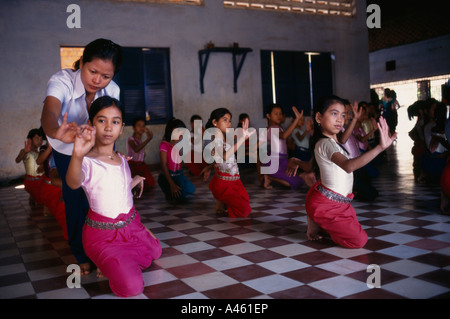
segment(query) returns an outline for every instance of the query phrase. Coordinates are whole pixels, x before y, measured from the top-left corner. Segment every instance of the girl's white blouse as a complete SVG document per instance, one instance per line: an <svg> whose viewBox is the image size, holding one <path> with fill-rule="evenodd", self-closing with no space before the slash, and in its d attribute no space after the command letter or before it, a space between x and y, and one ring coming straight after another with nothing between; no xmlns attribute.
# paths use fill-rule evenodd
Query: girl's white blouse
<svg viewBox="0 0 450 319"><path fill-rule="evenodd" d="M335 152L339 152L348 158L348 156L344 150L337 143L333 138L322 138L315 144L315 155L316 161L320 169L320 176L321 182L324 186L341 195L346 196L352 192L353 184L353 173L348 173L331 161L331 157Z"/></svg>

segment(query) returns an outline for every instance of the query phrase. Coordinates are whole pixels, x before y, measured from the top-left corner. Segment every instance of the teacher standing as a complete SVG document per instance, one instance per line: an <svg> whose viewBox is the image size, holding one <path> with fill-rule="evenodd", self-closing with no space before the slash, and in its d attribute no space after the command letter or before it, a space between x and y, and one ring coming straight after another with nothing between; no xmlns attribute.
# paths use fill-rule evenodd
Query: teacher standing
<svg viewBox="0 0 450 319"><path fill-rule="evenodd" d="M92 103L96 98L106 95L119 99L120 91L118 86L112 79L119 70L122 60L122 48L110 40L104 39L97 39L87 45L84 50L83 55L74 65L74 69L63 69L52 76L48 83L41 119L42 126L52 147L57 170L62 179L62 191L66 209L66 218L70 249L80 265L82 275L90 274L91 262L84 252L82 241L82 230L89 206L86 196L82 188L72 190L67 186L65 178L68 166L71 158L76 131L78 126L88 123L88 111Z"/></svg>

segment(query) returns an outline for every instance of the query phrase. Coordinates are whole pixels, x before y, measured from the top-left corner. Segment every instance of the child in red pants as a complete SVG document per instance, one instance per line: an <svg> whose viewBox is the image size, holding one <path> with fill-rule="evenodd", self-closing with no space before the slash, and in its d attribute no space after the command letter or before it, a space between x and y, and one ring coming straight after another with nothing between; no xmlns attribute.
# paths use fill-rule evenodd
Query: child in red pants
<svg viewBox="0 0 450 319"><path fill-rule="evenodd" d="M358 157L350 159L346 151L338 144L337 135L341 130L346 116L345 105L341 98L334 96L324 98L315 106L313 116L315 128L312 141L314 148L314 160L320 171L320 179L312 186L307 195L305 206L308 217L307 237L311 240L316 240L322 237L318 234L321 228L330 234L332 240L339 245L348 248L360 248L364 246L369 238L357 220L355 212L351 205L353 181L353 172L367 164L385 149L391 145L397 134L389 136L389 128L384 118L380 118L378 125L380 134L380 144ZM292 158L288 170L288 175L295 174L298 167L298 159ZM353 109L355 116L359 116L358 104L355 102Z"/></svg>

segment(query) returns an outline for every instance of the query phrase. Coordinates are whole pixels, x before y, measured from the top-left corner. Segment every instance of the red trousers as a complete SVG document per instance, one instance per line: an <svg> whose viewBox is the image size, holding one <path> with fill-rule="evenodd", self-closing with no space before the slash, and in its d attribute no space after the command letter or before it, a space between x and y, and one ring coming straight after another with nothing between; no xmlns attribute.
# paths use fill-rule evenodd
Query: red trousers
<svg viewBox="0 0 450 319"><path fill-rule="evenodd" d="M51 184L49 177L44 176L42 182L41 187L40 196L45 206L47 206L51 215L53 215L61 228L62 229L64 238L68 241L68 236L67 229L65 211L65 204L62 198L62 190L61 188Z"/></svg>
<svg viewBox="0 0 450 319"><path fill-rule="evenodd" d="M203 160L203 156L202 158L202 162L200 163L195 163L194 160L194 152L190 152L190 155L191 163L185 163L186 166L189 170L191 174L195 176L199 176L203 168L204 168L209 165Z"/></svg>
<svg viewBox="0 0 450 319"><path fill-rule="evenodd" d="M144 185L147 187L151 187L155 186L156 182L148 168L145 162L142 162L132 161L131 160L128 162L132 176L133 177L137 175L139 175L143 177L145 177Z"/></svg>
<svg viewBox="0 0 450 319"><path fill-rule="evenodd" d="M227 174L217 172L213 177L210 182L209 187L212 192L214 198L222 202L227 205L229 217L233 218L246 217L251 213L251 208L249 202L249 197L247 192L245 188L240 179L234 180L235 181L224 180L218 177L218 175L228 177L232 176Z"/></svg>
<svg viewBox="0 0 450 319"><path fill-rule="evenodd" d="M367 242L368 238L367 234L362 228L357 219L355 211L351 204L352 203L343 203L328 198L317 189L320 184L320 180L307 192L305 206L308 216L324 230L330 234L332 240L337 244L343 247L350 248L362 248ZM349 194L347 198L353 199L353 194ZM337 194L328 189L327 191Z"/></svg>
<svg viewBox="0 0 450 319"><path fill-rule="evenodd" d="M24 183L25 189L31 196L34 200L36 203L41 205L44 204L42 199L40 195L43 176L35 176L25 175Z"/></svg>
<svg viewBox="0 0 450 319"><path fill-rule="evenodd" d="M39 177L39 178L26 175L24 182L25 188L27 192L31 195L38 204L44 205L48 208L51 215L53 215L61 228L63 232L63 237L67 240L68 238L66 221L65 212L65 205L63 200L62 202L62 192L61 188L51 184L50 179L44 175Z"/></svg>

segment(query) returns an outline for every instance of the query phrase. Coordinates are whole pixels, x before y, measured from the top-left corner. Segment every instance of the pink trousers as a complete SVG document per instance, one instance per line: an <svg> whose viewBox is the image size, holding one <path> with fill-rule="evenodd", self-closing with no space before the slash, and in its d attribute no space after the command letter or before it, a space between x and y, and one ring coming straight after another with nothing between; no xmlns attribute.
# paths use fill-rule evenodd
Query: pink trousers
<svg viewBox="0 0 450 319"><path fill-rule="evenodd" d="M159 240L154 238L143 225L140 220L139 214L137 212L131 223L122 228L116 229L100 229L84 224L82 239L86 254L96 265L109 280L109 284L112 291L117 295L121 297L135 296L143 292L144 286L144 282L142 274L142 270L148 268L152 261L160 257L162 250ZM89 210L88 217L91 221L107 223L116 223L120 221L127 221L132 215L134 211L134 207L126 214L121 214L115 219L108 218Z"/></svg>
<svg viewBox="0 0 450 319"><path fill-rule="evenodd" d="M367 234L362 228L357 219L355 211L350 202L346 203L336 201L327 197L318 189L319 185L326 189L329 194L334 193L335 197L345 197L339 194L335 193L321 185L320 180L311 187L306 196L306 201L305 206L308 216L324 230L330 234L332 240L337 244L343 247L350 248L362 248L367 242L368 238ZM352 199L354 194L351 194L346 197Z"/></svg>

